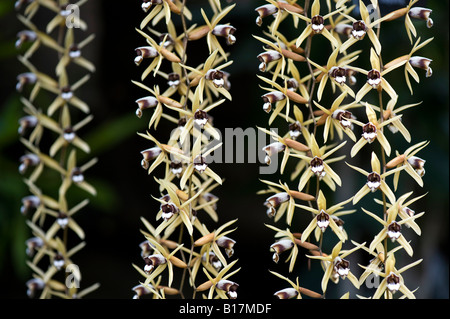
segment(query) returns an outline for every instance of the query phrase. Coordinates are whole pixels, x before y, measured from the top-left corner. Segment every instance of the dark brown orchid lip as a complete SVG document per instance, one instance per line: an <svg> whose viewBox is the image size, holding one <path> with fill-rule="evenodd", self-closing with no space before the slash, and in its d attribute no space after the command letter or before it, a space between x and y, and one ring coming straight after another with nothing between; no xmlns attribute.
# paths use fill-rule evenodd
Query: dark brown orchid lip
<svg viewBox="0 0 450 319"><path fill-rule="evenodd" d="M212 81L214 85L216 88L220 88L224 86L225 83L224 78L224 72L219 70L211 69L210 69L205 76L206 79Z"/></svg>
<svg viewBox="0 0 450 319"><path fill-rule="evenodd" d="M339 84L344 84L346 81L347 70L345 68L339 67L335 67L331 69L329 73L330 77L334 78Z"/></svg>
<svg viewBox="0 0 450 319"><path fill-rule="evenodd" d="M72 127L68 127L63 130L63 136L66 141L70 143L71 142L74 140L76 135L75 132Z"/></svg>
<svg viewBox="0 0 450 319"><path fill-rule="evenodd" d="M401 234L401 232L402 228L400 224L395 221L392 222L392 223L388 225L387 230L387 234L389 238L394 241L394 240L398 239Z"/></svg>
<svg viewBox="0 0 450 319"><path fill-rule="evenodd" d="M208 121L209 117L207 113L208 112L206 112L202 110L198 109L194 114L194 119L195 123L201 127L203 127Z"/></svg>
<svg viewBox="0 0 450 319"><path fill-rule="evenodd" d="M161 255L157 254L153 255L152 255L145 257L144 258L145 265L144 270L146 273L150 273L154 268L162 264L168 263L167 262L166 258Z"/></svg>
<svg viewBox="0 0 450 319"><path fill-rule="evenodd" d="M344 110L336 110L332 115L333 118L338 120L343 129L350 128L352 128L352 123L348 120L352 118L352 113L348 111Z"/></svg>
<svg viewBox="0 0 450 319"><path fill-rule="evenodd" d="M67 214L61 211L59 211L57 217L57 223L58 223L60 227L64 229L67 225L69 221L69 218Z"/></svg>
<svg viewBox="0 0 450 319"><path fill-rule="evenodd" d="M193 161L194 167L197 171L201 173L206 170L206 169L208 165L207 161L206 161L205 157L201 156L202 155L197 155L194 159Z"/></svg>
<svg viewBox="0 0 450 319"><path fill-rule="evenodd" d="M320 15L316 15L311 18L311 26L314 32L317 33L321 32L323 30L324 26L324 18Z"/></svg>
<svg viewBox="0 0 450 319"><path fill-rule="evenodd" d="M322 159L316 156L311 160L310 165L311 170L315 175L319 176L323 176L324 170L324 163Z"/></svg>
<svg viewBox="0 0 450 319"><path fill-rule="evenodd" d="M363 133L362 135L364 139L366 139L369 144L373 142L375 139L377 135L377 127L373 124L370 122L366 124L365 124L362 129Z"/></svg>
<svg viewBox="0 0 450 319"><path fill-rule="evenodd" d="M219 281L216 286L217 288L227 292L227 294L231 299L235 299L237 298L237 294L236 292L239 286L238 284L229 280L223 279Z"/></svg>
<svg viewBox="0 0 450 319"><path fill-rule="evenodd" d="M349 270L350 262L347 260L339 258L334 264L334 269L336 273L340 276L345 278L348 274Z"/></svg>
<svg viewBox="0 0 450 319"><path fill-rule="evenodd" d="M393 293L395 293L400 287L400 277L394 273L392 271L386 278L387 288Z"/></svg>
<svg viewBox="0 0 450 319"><path fill-rule="evenodd" d="M169 33L164 33L159 36L159 45L160 45L166 48L174 44L174 41L172 37Z"/></svg>
<svg viewBox="0 0 450 319"><path fill-rule="evenodd" d="M330 215L328 214L323 210L321 210L319 214L316 217L317 225L323 232L328 227L329 223Z"/></svg>
<svg viewBox="0 0 450 319"><path fill-rule="evenodd" d="M373 87L376 88L381 82L381 73L377 70L373 69L369 71L367 75L367 83Z"/></svg>
<svg viewBox="0 0 450 319"><path fill-rule="evenodd" d="M292 139L296 139L297 137L301 135L301 124L297 121L293 123L290 123L288 127L289 129L289 133Z"/></svg>
<svg viewBox="0 0 450 319"><path fill-rule="evenodd" d="M366 24L361 20L357 21L355 21L352 25L352 29L351 33L353 37L360 40L360 39L364 38L365 34L366 34L367 28Z"/></svg>
<svg viewBox="0 0 450 319"><path fill-rule="evenodd" d="M61 96L64 100L68 100L72 98L73 94L73 93L70 86L69 87L68 85L61 88Z"/></svg>
<svg viewBox="0 0 450 319"><path fill-rule="evenodd" d="M72 181L75 183L79 183L83 181L84 179L83 171L82 171L80 167L74 167L72 170L71 175Z"/></svg>
<svg viewBox="0 0 450 319"><path fill-rule="evenodd" d="M371 190L373 192L379 188L381 184L381 177L378 173L374 172L371 172L367 177L367 185Z"/></svg>

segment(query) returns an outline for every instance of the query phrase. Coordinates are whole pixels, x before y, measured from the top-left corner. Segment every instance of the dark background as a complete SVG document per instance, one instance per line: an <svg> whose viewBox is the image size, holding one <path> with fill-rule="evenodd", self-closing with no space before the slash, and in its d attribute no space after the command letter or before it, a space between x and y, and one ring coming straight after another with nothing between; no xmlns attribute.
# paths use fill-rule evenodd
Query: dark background
<svg viewBox="0 0 450 319"><path fill-rule="evenodd" d="M92 153L87 156L78 151L81 163L98 156L99 163L88 171L87 178L97 189L98 195L75 217L86 233L86 247L73 258L82 270L82 289L98 281L102 286L87 298L132 298L131 288L143 278L132 268L132 262L142 266L139 244L144 239L138 230L142 228L140 215L152 222L159 205L150 196L159 194L155 182L140 166L140 151L151 146L135 134L145 130L149 118L138 119L135 115L135 100L143 95L143 91L132 85L131 80L139 80L143 65L139 70L134 64L134 48L144 43L134 29L144 16L139 2L90 1L81 8L81 16L89 25L87 34L96 33L96 38L82 53L98 67L90 81L80 89L78 95L90 105L94 119L83 131L82 136L91 145ZM412 134L412 144L429 139L431 144L417 155L426 159L425 188L421 189L404 173L399 179L405 191L414 190L414 196L429 193L415 205L415 212L427 211L418 221L423 234L420 238L410 230L404 233L414 249L413 259L400 253L397 262L398 269L420 258L424 259L420 265L403 273L407 286L412 290L420 286L416 294L418 298L448 298L448 14L448 1L420 1L417 5L433 8L434 28L426 29L424 21L414 22L422 41L434 36L432 43L416 54L432 58L433 77L425 78L424 71L419 70L420 84L412 82L415 95L410 96L402 71L390 73L388 79L400 97L399 105L424 101L421 105L404 112L403 121ZM18 60L14 44L17 32L23 29L13 8L14 1L0 0L0 286L0 298L27 299L25 283L32 275L25 263L25 241L30 235L20 210L20 199L29 194L17 170L19 159L25 148L18 142L17 121L24 114L15 88L15 76L25 70ZM269 247L273 242L273 232L263 225L274 222L267 218L263 204L265 197L255 193L263 187L259 177L277 181L279 176L259 176L259 163L247 164L215 164L213 168L226 182L214 192L220 198L218 209L221 224L239 217L238 228L231 236L236 240L235 256L241 269L232 279L240 284L239 297L273 300L273 292L288 286L269 273L268 269L287 275L287 267L283 262L287 255L282 256L278 266L272 262ZM213 111L214 125L222 131L226 128L267 126L268 116L262 110L261 90L255 74L259 74L256 56L262 51L261 46L251 35L264 35L255 23L256 15L254 10L262 1L240 1L226 19L236 28L237 43L228 49L234 62L227 70L231 75L233 101L225 103ZM381 33L385 62L408 52L411 46L405 32L403 21L384 24ZM359 242L368 241L379 231L379 226L359 209L348 221L346 230L351 238ZM364 181L344 164L334 166L346 183L333 194L327 193L330 203L346 199L359 189ZM316 262L310 272L306 267L305 251L300 251L300 263L290 278L299 277L302 286L319 292L322 273ZM203 61L206 45L199 41L188 48L189 62ZM339 297L350 288L347 280L337 285L330 284L327 297ZM325 64L329 52L316 45L311 54L316 62ZM163 139L170 133L172 126L162 119L156 136ZM33 61L38 68L53 67L55 61L46 61L40 52ZM401 137L389 135L393 149L405 150L407 146ZM356 264L369 262L366 254L353 262L352 270L358 278L362 271ZM189 7L196 17L204 1L190 1ZM368 169L369 160L362 155L360 164L355 159L350 162ZM283 31L288 38L294 38L300 32L286 27ZM359 206L376 209L371 199L365 198ZM41 26L50 20L43 14L35 23ZM323 243L330 251L336 239L329 234L331 241ZM320 104L327 105L332 97L325 96ZM84 73L74 72L73 78L78 80ZM371 293L363 289L358 293L367 297ZM357 62L368 61L368 56L362 55ZM290 160L287 172L293 169L294 161ZM75 199L86 195L75 191ZM284 127L281 120L272 126ZM48 102L52 95L39 98ZM264 21L263 28L270 22L270 17ZM211 230L215 227L206 216ZM299 218L302 226L309 221ZM82 40L85 35L76 33Z"/></svg>

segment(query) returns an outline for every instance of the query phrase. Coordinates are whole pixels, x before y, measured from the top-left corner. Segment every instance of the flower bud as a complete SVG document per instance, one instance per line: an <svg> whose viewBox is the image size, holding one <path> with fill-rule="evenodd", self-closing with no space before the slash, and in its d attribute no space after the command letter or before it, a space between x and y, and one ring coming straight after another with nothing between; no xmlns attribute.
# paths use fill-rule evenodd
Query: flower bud
<svg viewBox="0 0 450 319"><path fill-rule="evenodd" d="M144 270L147 274L151 273L153 269L161 264L163 264L167 263L167 261L165 257L160 254L153 254L155 255L151 255L144 258L145 263Z"/></svg>
<svg viewBox="0 0 450 319"><path fill-rule="evenodd" d="M257 57L258 59L261 63L259 66L259 70L262 72L265 72L266 70L267 65L269 62L276 61L282 58L282 55L277 51L273 50L269 50L258 55Z"/></svg>
<svg viewBox="0 0 450 319"><path fill-rule="evenodd" d="M236 30L233 26L227 25L216 25L212 31L212 33L213 35L225 37L228 45L231 45L235 43L236 41L236 39L234 35L233 35Z"/></svg>
<svg viewBox="0 0 450 319"><path fill-rule="evenodd" d="M23 135L28 128L33 128L37 125L38 121L38 120L35 116L29 115L27 116L25 116L19 119L19 124L18 133L21 135Z"/></svg>
<svg viewBox="0 0 450 319"><path fill-rule="evenodd" d="M271 4L267 4L257 7L255 10L258 14L259 15L256 20L256 24L259 26L263 25L262 24L262 19L270 15L273 15L277 13L278 12L278 8L275 5Z"/></svg>
<svg viewBox="0 0 450 319"><path fill-rule="evenodd" d="M415 156L411 156L411 157L407 159L408 162L414 169L418 174L419 176L423 177L425 173L424 165L426 161L420 158Z"/></svg>
<svg viewBox="0 0 450 319"><path fill-rule="evenodd" d="M234 254L234 250L233 248L236 242L236 241L228 237L224 236L216 240L216 242L218 246L224 248L226 253L229 258Z"/></svg>
<svg viewBox="0 0 450 319"><path fill-rule="evenodd" d="M275 263L278 263L279 259L279 255L283 252L288 250L294 247L294 243L289 239L282 239L275 243L270 246L270 250L274 252L273 256L272 258Z"/></svg>
<svg viewBox="0 0 450 319"><path fill-rule="evenodd" d="M263 103L264 101L263 110L268 113L271 111L272 107L272 103L275 103L284 100L286 97L286 95L279 91L273 91L262 95Z"/></svg>
<svg viewBox="0 0 450 319"><path fill-rule="evenodd" d="M162 150L158 147L154 146L156 147L154 147L141 151L143 158L141 162L141 166L145 169L148 169L149 165L149 161L150 161L154 159L161 154Z"/></svg>
<svg viewBox="0 0 450 319"><path fill-rule="evenodd" d="M342 24L337 24L334 29L335 32L342 35L349 37L352 36L353 27L352 25Z"/></svg>
<svg viewBox="0 0 450 319"><path fill-rule="evenodd" d="M157 106L158 104L159 103L157 98L153 96L148 96L136 100L135 102L138 104L138 108L136 111L136 116L140 118L141 118L142 114L142 111L148 108Z"/></svg>
<svg viewBox="0 0 450 319"><path fill-rule="evenodd" d="M223 279L219 281L216 286L217 288L226 292L228 296L232 299L236 299L237 297L237 293L236 291L239 286L237 283L227 280Z"/></svg>
<svg viewBox="0 0 450 319"><path fill-rule="evenodd" d="M291 299L297 297L299 293L298 292L296 289L292 288L287 288L280 290L273 294L276 296L280 299Z"/></svg>
<svg viewBox="0 0 450 319"><path fill-rule="evenodd" d="M26 282L27 290L27 294L29 298L33 298L35 294L36 290L40 290L44 289L45 285L45 283L42 279L38 278L34 278L32 279L31 279Z"/></svg>
<svg viewBox="0 0 450 319"><path fill-rule="evenodd" d="M265 163L269 166L271 162L271 158L269 158L273 155L284 151L286 147L283 143L278 142L274 142L262 148L262 150L266 152Z"/></svg>
<svg viewBox="0 0 450 319"><path fill-rule="evenodd" d="M34 42L37 38L37 36L35 32L30 30L24 30L17 33L18 40L15 43L15 47L18 49L20 49L23 43L28 42Z"/></svg>
<svg viewBox="0 0 450 319"><path fill-rule="evenodd" d="M40 157L35 154L29 153L31 154L28 154L21 156L19 160L21 164L20 164L19 168L19 172L22 174L24 174L29 166L35 166L39 164L40 162Z"/></svg>
<svg viewBox="0 0 450 319"><path fill-rule="evenodd" d="M141 284L139 284L132 288L132 289L135 293L135 296L134 294L133 299L139 299L141 296L150 294L151 292L151 290L145 286ZM149 285L152 287L150 284Z"/></svg>
<svg viewBox="0 0 450 319"><path fill-rule="evenodd" d="M26 247L26 252L27 256L32 257L37 249L43 247L44 243L44 241L39 237L34 237L27 239L25 243L26 243L27 249Z"/></svg>
<svg viewBox="0 0 450 319"><path fill-rule="evenodd" d="M430 15L432 11L431 9L420 7L414 7L413 9L412 7L408 13L411 18L421 19L422 20L426 20L427 26L429 28L431 28L433 25L433 21L430 17Z"/></svg>
<svg viewBox="0 0 450 319"><path fill-rule="evenodd" d="M144 58L152 58L158 56L159 54L157 50L151 46L142 46L144 47L139 47L135 49L135 51L137 55L134 61L137 66L139 66L141 62L142 62Z"/></svg>
<svg viewBox="0 0 450 319"><path fill-rule="evenodd" d="M432 68L431 70L430 63L433 61L430 59L418 56L415 56L410 58L409 62L411 65L411 66L425 70L426 70L426 77L431 77L432 73Z"/></svg>
<svg viewBox="0 0 450 319"><path fill-rule="evenodd" d="M36 83L37 79L37 77L34 73L30 72L25 72L27 73L22 73L17 76L17 80L18 82L16 85L16 89L18 92L22 92L23 87L27 84L32 84Z"/></svg>

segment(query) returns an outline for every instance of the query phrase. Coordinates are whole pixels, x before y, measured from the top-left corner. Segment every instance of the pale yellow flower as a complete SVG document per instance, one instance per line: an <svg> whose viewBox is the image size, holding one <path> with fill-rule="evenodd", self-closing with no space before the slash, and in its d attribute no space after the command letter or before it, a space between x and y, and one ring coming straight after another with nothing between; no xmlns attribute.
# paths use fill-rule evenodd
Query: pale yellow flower
<svg viewBox="0 0 450 319"><path fill-rule="evenodd" d="M344 242L348 238L343 231L336 223L333 216L337 217L345 214L349 214L354 212L357 210L351 210L336 212L342 209L344 205L351 201L353 197L334 205L327 208L326 198L321 190L318 197L317 204L318 208L316 209L308 206L295 204L295 206L310 212L314 214L315 216L303 232L300 240L304 242L308 240L310 234L316 229L320 229L323 233L329 226L333 231L339 239L340 241Z"/></svg>
<svg viewBox="0 0 450 319"><path fill-rule="evenodd" d="M344 259L346 257L363 246L365 243L357 246L349 250L342 251L342 241L339 241L334 247L332 251L331 255L327 255L323 254L318 256L313 256L307 255L308 258L321 260L325 267L325 272L323 276L321 284L322 290L325 294L329 280L337 281L340 278L344 279L348 278L351 283L357 288L359 289L359 281L350 270L350 262Z"/></svg>
<svg viewBox="0 0 450 319"><path fill-rule="evenodd" d="M378 158L374 152L372 152L371 161L372 172L368 172L358 167L347 164L349 166L362 174L367 177L367 181L365 185L357 192L353 198L353 204L356 204L358 202L366 195L370 192L374 192L379 189L386 195L391 202L395 202L395 196L385 181L386 177L400 170L404 169L403 167L399 167L391 170L382 174L381 173L381 167Z"/></svg>

